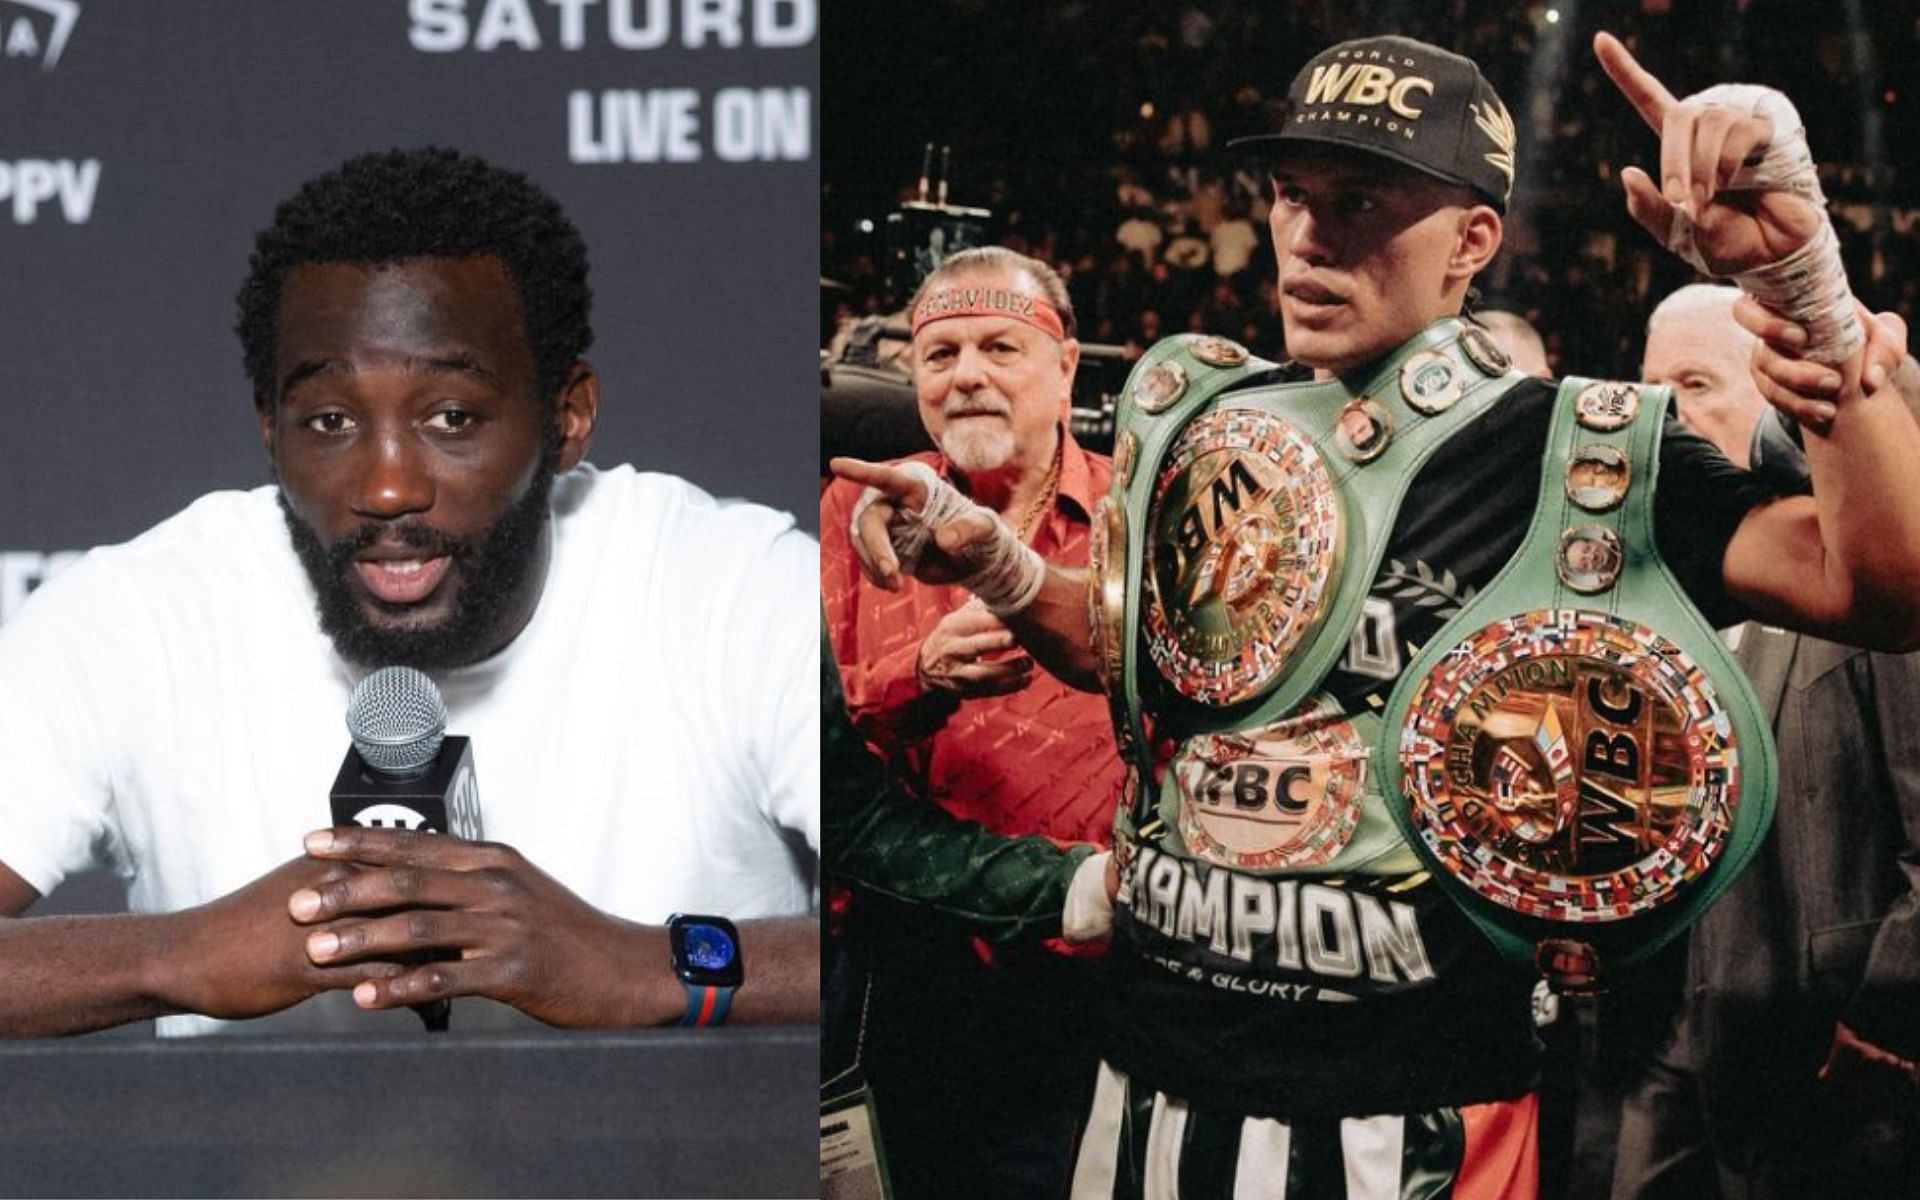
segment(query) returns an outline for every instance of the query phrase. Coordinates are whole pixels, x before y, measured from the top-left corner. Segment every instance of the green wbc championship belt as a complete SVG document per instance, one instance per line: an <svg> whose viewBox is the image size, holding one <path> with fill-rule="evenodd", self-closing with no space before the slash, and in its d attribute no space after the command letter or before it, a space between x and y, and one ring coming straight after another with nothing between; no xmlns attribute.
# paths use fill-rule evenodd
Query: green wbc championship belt
<svg viewBox="0 0 1920 1200"><path fill-rule="evenodd" d="M1417 655L1390 697L1373 765L1403 831L1460 904L1506 955L1531 961L1566 990L1587 990L1612 971L1650 954L1678 933L1730 884L1764 836L1774 804L1775 766L1770 733L1745 678L1667 570L1655 547L1653 508L1658 449L1670 393L1662 387L1568 379L1557 398L1534 521L1511 563Z"/></svg>
<svg viewBox="0 0 1920 1200"><path fill-rule="evenodd" d="M1233 388L1267 364L1226 339L1185 335L1158 343L1134 370L1120 402L1112 489L1094 516L1090 621L1123 757L1148 781L1155 777L1141 734L1141 690L1151 672L1167 700L1155 712L1162 733L1175 736L1243 730L1281 720L1315 692L1348 644L1406 488L1431 453L1521 378L1484 331L1449 317L1430 326L1366 372L1328 381Z"/></svg>

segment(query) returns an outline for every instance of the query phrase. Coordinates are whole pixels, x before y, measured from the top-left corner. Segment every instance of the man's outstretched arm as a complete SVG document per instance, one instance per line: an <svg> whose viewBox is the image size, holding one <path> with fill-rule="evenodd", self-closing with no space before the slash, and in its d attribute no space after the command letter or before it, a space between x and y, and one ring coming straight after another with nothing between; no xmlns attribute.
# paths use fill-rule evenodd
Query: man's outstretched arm
<svg viewBox="0 0 1920 1200"><path fill-rule="evenodd" d="M1727 592L1764 620L1841 641L1894 651L1920 647L1920 471L1920 426L1889 380L1888 362L1899 358L1881 343L1904 338L1904 328L1861 316L1851 297L1805 136L1789 102L1769 89L1736 84L1678 100L1615 39L1597 34L1595 55L1624 97L1661 139L1659 183L1635 166L1621 172L1629 212L1652 236L1706 273L1732 279L1773 314L1765 330L1741 321L1783 352L1809 358L1794 401L1768 390L1768 398L1803 422L1814 496L1783 499L1754 509L1734 534L1722 564Z"/></svg>
<svg viewBox="0 0 1920 1200"><path fill-rule="evenodd" d="M896 466L835 457L829 465L837 476L873 490L876 497L856 512L852 530L822 530L823 537L851 536L863 570L875 585L890 591L899 590L904 571L928 583L960 583L994 604L982 587L1021 592L1019 608L996 612L1026 651L1045 669L1070 686L1085 691L1101 691L1088 620L1088 576L1085 568L1069 568L1046 562L1024 547L992 511L971 503L943 482L944 494L931 495L926 479ZM926 523L925 538L913 561L902 564L889 529L904 523Z"/></svg>
<svg viewBox="0 0 1920 1200"><path fill-rule="evenodd" d="M352 869L303 857L290 862L237 891L203 906L170 914L20 917L38 897L37 891L4 865L0 866L0 980L0 1037L56 1036L83 1033L143 1019L188 1012L235 1019L268 1015L323 991L399 972L400 966L369 961L344 967L317 967L303 954L301 930L286 916L286 898L292 891L344 877Z"/></svg>
<svg viewBox="0 0 1920 1200"><path fill-rule="evenodd" d="M1092 846L1059 847L1041 837L1006 837L950 815L944 808L907 793L865 742L848 717L839 672L823 641L821 657L823 864L831 875L907 902L927 906L964 921L989 938L1003 940L1025 935L1046 936L1060 932L1069 888L1077 868L1092 852Z"/></svg>
<svg viewBox="0 0 1920 1200"><path fill-rule="evenodd" d="M1920 371L1905 354L1906 326L1895 313L1860 314L1867 336L1864 367L1843 382L1840 371L1804 358L1805 330L1745 297L1733 309L1737 320L1760 339L1754 351L1754 379L1771 403L1800 420L1815 493L1757 509L1741 526L1727 552L1725 573L1729 588L1764 619L1837 640L1889 651L1920 648L1920 495L1910 494L1917 480L1911 466L1920 450Z"/></svg>

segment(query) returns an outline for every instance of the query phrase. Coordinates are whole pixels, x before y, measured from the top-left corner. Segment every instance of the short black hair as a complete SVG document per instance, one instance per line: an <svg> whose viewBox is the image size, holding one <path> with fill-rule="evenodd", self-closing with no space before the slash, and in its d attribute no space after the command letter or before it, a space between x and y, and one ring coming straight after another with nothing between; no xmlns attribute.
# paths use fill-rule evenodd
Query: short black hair
<svg viewBox="0 0 1920 1200"><path fill-rule="evenodd" d="M390 263L417 257L495 257L502 261L517 290L539 397L552 400L593 341L585 243L555 199L524 176L448 148L429 147L362 154L311 180L276 210L272 224L257 235L246 279L238 294L237 330L256 401L271 407L277 400L275 374L281 293L291 269L305 263Z"/></svg>

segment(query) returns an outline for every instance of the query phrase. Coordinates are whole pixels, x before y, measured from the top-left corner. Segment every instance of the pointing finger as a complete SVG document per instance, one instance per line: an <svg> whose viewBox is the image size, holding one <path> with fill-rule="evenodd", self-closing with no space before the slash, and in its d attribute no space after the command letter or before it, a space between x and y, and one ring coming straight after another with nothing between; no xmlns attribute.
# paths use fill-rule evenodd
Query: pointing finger
<svg viewBox="0 0 1920 1200"><path fill-rule="evenodd" d="M926 505L927 491L922 481L913 474L885 464L873 463L849 457L835 457L829 461L829 467L836 476L864 486L869 486L917 511Z"/></svg>
<svg viewBox="0 0 1920 1200"><path fill-rule="evenodd" d="M1677 103L1669 90L1656 78L1640 66L1623 44L1609 33L1601 32L1596 34L1594 45L1596 57L1615 86L1657 134L1664 128L1667 114Z"/></svg>

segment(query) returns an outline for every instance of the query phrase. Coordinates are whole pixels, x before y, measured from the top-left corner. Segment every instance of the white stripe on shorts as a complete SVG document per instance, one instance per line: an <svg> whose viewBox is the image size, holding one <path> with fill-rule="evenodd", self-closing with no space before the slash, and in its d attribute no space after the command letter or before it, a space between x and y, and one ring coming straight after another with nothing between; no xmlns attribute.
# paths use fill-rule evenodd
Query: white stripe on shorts
<svg viewBox="0 0 1920 1200"><path fill-rule="evenodd" d="M1242 1123L1240 1144L1235 1169L1234 1200L1285 1200L1292 1131L1288 1123L1266 1118L1248 1118Z"/></svg>
<svg viewBox="0 0 1920 1200"><path fill-rule="evenodd" d="M1400 1200L1402 1163L1405 1134L1405 1118L1400 1114L1342 1119L1340 1129L1346 1178L1347 1200Z"/></svg>
<svg viewBox="0 0 1920 1200"><path fill-rule="evenodd" d="M1326 1189L1343 1177L1347 1200L1401 1200L1409 1129L1405 1115L1384 1114L1338 1121L1339 1157L1335 1162L1330 1144L1314 1144L1323 1131L1332 1134L1331 1122L1315 1122L1301 1144L1299 1130L1281 1120L1251 1117L1241 1119L1230 1184L1232 1200L1287 1200L1291 1171L1301 1165L1309 1177L1294 1181L1297 1188ZM1131 1085L1124 1074L1102 1061L1071 1187L1072 1200L1112 1200L1119 1182L1122 1142L1134 1138L1126 1143L1133 1164L1123 1168L1128 1172L1145 1167L1141 1184L1145 1200L1229 1200L1227 1196L1180 1197L1180 1172L1187 1147L1187 1129L1194 1122L1233 1121L1231 1116L1192 1111L1189 1102L1155 1092L1148 1128L1127 1130ZM1198 1144L1227 1148L1217 1129L1196 1127L1196 1133L1208 1133ZM1215 1169L1202 1174L1225 1180L1225 1174ZM1336 1171L1342 1174L1320 1179L1319 1174ZM1294 1163L1297 1148L1307 1157Z"/></svg>
<svg viewBox="0 0 1920 1200"><path fill-rule="evenodd" d="M1103 1060L1099 1066L1095 1092L1073 1176L1071 1195L1075 1200L1109 1200L1113 1193L1122 1122L1126 1109L1127 1082L1125 1077Z"/></svg>
<svg viewBox="0 0 1920 1200"><path fill-rule="evenodd" d="M1148 1132L1144 1181L1144 1193L1148 1200L1164 1197L1171 1200L1179 1194L1179 1170L1188 1110L1186 1102L1168 1097L1165 1093L1156 1093Z"/></svg>

